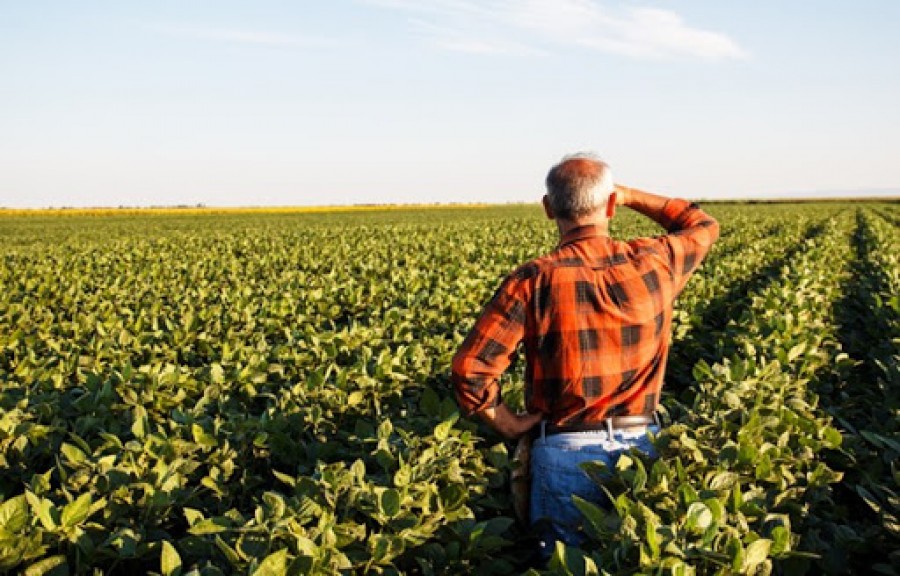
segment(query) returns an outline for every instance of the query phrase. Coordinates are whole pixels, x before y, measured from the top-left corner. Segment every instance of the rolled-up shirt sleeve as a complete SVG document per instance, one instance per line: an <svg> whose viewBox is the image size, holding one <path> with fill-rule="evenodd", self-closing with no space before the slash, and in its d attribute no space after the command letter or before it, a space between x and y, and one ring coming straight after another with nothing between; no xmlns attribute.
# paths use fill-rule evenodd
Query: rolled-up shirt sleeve
<svg viewBox="0 0 900 576"><path fill-rule="evenodd" d="M680 293L690 276L697 268L719 236L719 224L714 218L706 213L696 204L680 199L670 199L664 207L661 223L670 233L659 238L667 251L676 285L675 294Z"/></svg>
<svg viewBox="0 0 900 576"><path fill-rule="evenodd" d="M518 345L524 337L526 312L524 301L517 293L517 280L512 274L506 278L485 308L454 357L452 363L452 379L457 401L464 414L469 415L500 404L500 393L499 378L509 366Z"/></svg>

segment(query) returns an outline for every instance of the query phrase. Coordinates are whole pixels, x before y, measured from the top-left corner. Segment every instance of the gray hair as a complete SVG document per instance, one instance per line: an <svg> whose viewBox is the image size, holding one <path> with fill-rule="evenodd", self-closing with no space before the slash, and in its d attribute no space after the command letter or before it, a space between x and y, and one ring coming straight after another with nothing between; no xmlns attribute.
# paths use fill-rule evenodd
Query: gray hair
<svg viewBox="0 0 900 576"><path fill-rule="evenodd" d="M547 194L550 206L556 218L571 220L586 216L601 208L605 207L614 188L612 173L609 166L595 154L582 152L566 156L549 171L546 180Z"/></svg>

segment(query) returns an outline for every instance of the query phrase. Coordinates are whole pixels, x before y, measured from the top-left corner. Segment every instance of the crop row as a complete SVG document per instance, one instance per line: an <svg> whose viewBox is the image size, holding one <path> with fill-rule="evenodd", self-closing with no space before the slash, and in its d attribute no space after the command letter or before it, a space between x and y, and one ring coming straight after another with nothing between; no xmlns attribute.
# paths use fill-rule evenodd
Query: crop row
<svg viewBox="0 0 900 576"><path fill-rule="evenodd" d="M836 488L833 515L824 517L819 531L831 552L841 563L858 569L894 573L900 570L900 425L900 274L900 227L870 210L858 210L855 216L856 228L851 242L854 255L843 297L835 313L839 326L838 338L853 362L841 377L821 387L822 405L834 417L844 436L843 450L834 456L830 464L844 476Z"/></svg>
<svg viewBox="0 0 900 576"><path fill-rule="evenodd" d="M701 360L712 362L723 355L722 347L730 345L732 337L729 330L742 329L740 325L728 322L744 308L755 291L778 278L784 268L792 266L791 257L804 248L804 240L815 237L823 232L823 214L799 214L783 213L780 218L767 220L766 227L738 228L731 234L724 237L724 245L717 245L703 268L702 273L695 275L679 298L676 307L667 381L676 390L682 390L693 382L691 373L694 365ZM765 233L760 238L755 235L761 228Z"/></svg>
<svg viewBox="0 0 900 576"><path fill-rule="evenodd" d="M833 264L849 260L849 219L840 216L824 223L820 232L801 241L801 247L761 285L715 334L721 339L716 351L721 357L713 364L701 361L694 367L695 391L691 405L676 407L679 422L663 430L657 442L662 457L651 463L634 456L623 456L615 468L611 491L615 508L611 513L582 502L596 546L594 551L558 550L555 567L597 564L612 572L640 567L641 572L654 573L661 568L674 573L769 573L776 566L785 573L804 572L815 562L816 570L840 571L810 532L810 524L830 506L833 485L841 477L824 461L829 452L841 450L842 436L817 404L816 387L846 370L851 361L841 352L832 313L847 274Z"/></svg>

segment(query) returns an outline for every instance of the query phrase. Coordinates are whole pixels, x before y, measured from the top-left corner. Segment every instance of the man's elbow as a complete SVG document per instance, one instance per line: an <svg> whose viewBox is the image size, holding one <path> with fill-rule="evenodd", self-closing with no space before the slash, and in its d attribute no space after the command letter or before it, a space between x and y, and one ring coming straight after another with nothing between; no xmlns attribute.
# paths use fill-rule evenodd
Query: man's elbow
<svg viewBox="0 0 900 576"><path fill-rule="evenodd" d="M480 376L472 373L472 366L463 358L458 364L454 361L451 378L455 399L462 415L469 417L482 412L489 407L495 406L499 400L499 392L496 383L492 383Z"/></svg>
<svg viewBox="0 0 900 576"><path fill-rule="evenodd" d="M692 229L692 232L697 241L705 245L710 246L718 239L720 231L719 223L714 217L698 208L694 211L694 222L688 228Z"/></svg>
<svg viewBox="0 0 900 576"><path fill-rule="evenodd" d="M719 237L720 233L720 226L718 222L714 217L708 216L708 222L707 229L709 230L710 238L710 244L714 243Z"/></svg>
<svg viewBox="0 0 900 576"><path fill-rule="evenodd" d="M466 356L460 351L455 354L451 362L451 378L456 395L459 397L460 393L466 382L465 374L466 366Z"/></svg>
<svg viewBox="0 0 900 576"><path fill-rule="evenodd" d="M454 355L451 364L451 381L453 386L454 396L461 412L467 416L471 415L473 411L469 400L468 387L468 381L465 375L467 366L467 357L461 350Z"/></svg>
<svg viewBox="0 0 900 576"><path fill-rule="evenodd" d="M451 361L451 372L455 383L460 375L464 373L467 356L463 350L458 350L454 355Z"/></svg>

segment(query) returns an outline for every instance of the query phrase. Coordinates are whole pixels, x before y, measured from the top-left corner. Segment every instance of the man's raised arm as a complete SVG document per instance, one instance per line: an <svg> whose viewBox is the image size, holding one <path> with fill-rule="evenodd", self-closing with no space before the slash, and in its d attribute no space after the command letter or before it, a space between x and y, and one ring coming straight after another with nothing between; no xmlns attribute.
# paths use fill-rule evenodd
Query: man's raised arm
<svg viewBox="0 0 900 576"><path fill-rule="evenodd" d="M697 204L678 198L669 198L625 186L615 185L616 204L626 206L652 219L670 232L660 240L667 246L674 273L678 276L677 292L680 292L691 273L696 269L719 235L719 224L714 218L702 210Z"/></svg>

